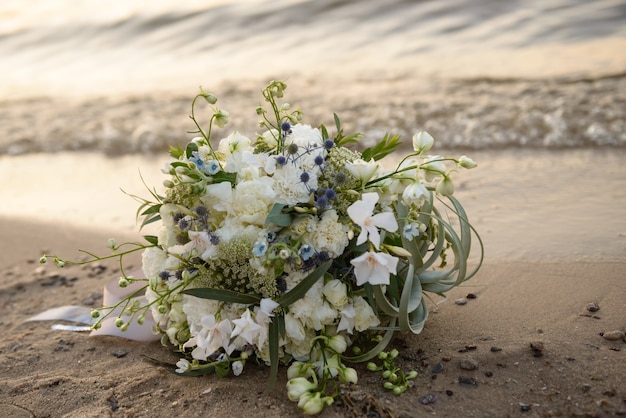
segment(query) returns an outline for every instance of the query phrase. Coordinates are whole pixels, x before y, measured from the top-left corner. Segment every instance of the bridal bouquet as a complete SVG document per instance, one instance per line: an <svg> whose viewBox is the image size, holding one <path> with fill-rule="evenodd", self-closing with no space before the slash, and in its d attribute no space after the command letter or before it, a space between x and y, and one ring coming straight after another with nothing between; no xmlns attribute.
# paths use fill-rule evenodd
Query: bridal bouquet
<svg viewBox="0 0 626 418"><path fill-rule="evenodd" d="M477 270L467 268L473 230L461 205L453 196L452 172L477 166L469 157L451 158L426 154L435 141L426 131L412 137L412 153L393 157L394 168L386 168L382 161L399 147L399 137L387 135L375 145L359 152L353 148L360 135L345 135L335 114L333 134L324 126L317 128L301 123L302 113L280 102L287 85L274 81L262 91L267 107L257 107L261 131L252 139L234 131L214 145L214 127L225 127L229 114L216 106L217 97L202 90L193 100L191 117L197 136L183 148L172 146L162 194L152 189L153 200L141 200L142 226L158 221L158 233L141 245L144 279L123 275L119 286L140 283L146 298L143 302L129 297L116 304L93 311L96 329L114 308L123 307L114 324L125 331L131 322L143 323L151 316L163 344L174 348L180 355L175 372L183 376L209 373L240 375L249 361L268 365L273 380L281 363L288 365L288 395L306 414L318 413L337 396L338 383L357 383L357 372L345 364L373 359L391 359L397 354L384 352L395 331L420 332L429 315L425 292L440 295L470 278ZM405 391L415 373L395 373L385 386L397 393ZM195 117L199 101L210 109L210 120L204 127ZM374 371L383 368L372 363L367 366Z"/></svg>

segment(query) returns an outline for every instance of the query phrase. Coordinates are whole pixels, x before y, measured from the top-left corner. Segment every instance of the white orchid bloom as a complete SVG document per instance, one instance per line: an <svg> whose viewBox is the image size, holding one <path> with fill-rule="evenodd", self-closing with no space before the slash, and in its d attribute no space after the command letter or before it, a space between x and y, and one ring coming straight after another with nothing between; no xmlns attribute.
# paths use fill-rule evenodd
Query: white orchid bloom
<svg viewBox="0 0 626 418"><path fill-rule="evenodd" d="M432 146L434 142L434 138L426 131L422 131L415 134L412 139L413 147L414 151L420 154L429 150Z"/></svg>
<svg viewBox="0 0 626 418"><path fill-rule="evenodd" d="M369 283L373 285L379 284L388 285L391 273L396 274L398 258L385 253L375 252L367 252L352 260L351 264L355 267L356 284L360 286L365 283Z"/></svg>
<svg viewBox="0 0 626 418"><path fill-rule="evenodd" d="M361 200L355 202L346 210L353 222L361 228L361 232L357 239L357 245L364 243L368 238L375 248L379 250L380 242L380 236L378 228L384 229L390 232L395 232L398 228L398 224L392 212L384 212L373 215L374 209L379 197L378 193L364 193Z"/></svg>

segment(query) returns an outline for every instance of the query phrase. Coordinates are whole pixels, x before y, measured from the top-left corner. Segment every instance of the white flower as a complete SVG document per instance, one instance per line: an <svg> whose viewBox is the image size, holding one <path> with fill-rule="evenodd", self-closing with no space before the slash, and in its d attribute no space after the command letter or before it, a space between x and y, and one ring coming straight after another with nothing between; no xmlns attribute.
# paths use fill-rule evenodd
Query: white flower
<svg viewBox="0 0 626 418"><path fill-rule="evenodd" d="M341 255L349 244L348 233L349 227L339 222L338 213L334 210L326 210L322 215L320 220L315 226L314 230L309 237L311 245L318 251L328 251L330 258L335 258Z"/></svg>
<svg viewBox="0 0 626 418"><path fill-rule="evenodd" d="M184 359L180 359L176 364L177 367L175 371L177 373L184 373L189 370L190 366L190 362L188 360Z"/></svg>
<svg viewBox="0 0 626 418"><path fill-rule="evenodd" d="M317 389L317 385L304 377L296 377L289 380L286 385L288 393L289 400L296 402L300 399L303 394L313 391Z"/></svg>
<svg viewBox="0 0 626 418"><path fill-rule="evenodd" d="M357 384L358 380L358 375L355 369L353 368L348 367L344 367L339 369L339 379L342 383L346 384L347 383Z"/></svg>
<svg viewBox="0 0 626 418"><path fill-rule="evenodd" d="M326 299L337 309L342 309L346 305L348 301L347 290L347 285L341 281L337 279L333 279L324 285L323 292Z"/></svg>
<svg viewBox="0 0 626 418"><path fill-rule="evenodd" d="M436 155L426 159L425 163L422 164L421 167L425 172L425 176L427 181L431 181L436 178L444 175L446 171L446 167L444 162L444 158L438 155Z"/></svg>
<svg viewBox="0 0 626 418"><path fill-rule="evenodd" d="M355 268L356 284L360 286L367 282L373 285L380 284L387 285L389 282L390 273L396 274L398 258L385 253L377 252L367 252L352 260L351 263Z"/></svg>
<svg viewBox="0 0 626 418"><path fill-rule="evenodd" d="M415 182L405 188L402 194L402 202L407 206L416 205L414 206L420 207L425 201L429 195L429 191L427 189L421 182Z"/></svg>
<svg viewBox="0 0 626 418"><path fill-rule="evenodd" d="M445 176L437 185L436 188L436 192L444 196L451 196L454 192L454 185L452 181L449 176Z"/></svg>
<svg viewBox="0 0 626 418"><path fill-rule="evenodd" d="M217 252L217 248L211 242L208 232L204 231L189 231L188 234L190 241L183 245L177 245L169 248L168 251L173 254L181 255L185 255L192 258L197 256L204 260L207 260L214 257Z"/></svg>
<svg viewBox="0 0 626 418"><path fill-rule="evenodd" d="M355 310L354 325L355 329L359 332L365 331L367 329L379 325L380 321L371 307L364 298L360 297L355 297L353 302L354 310Z"/></svg>
<svg viewBox="0 0 626 418"><path fill-rule="evenodd" d="M310 393L312 392L305 392L300 398L298 402L298 407L302 409L305 414L310 415L315 415L321 412L326 405L330 405L334 402L334 398L330 396L324 396L322 399L321 392Z"/></svg>
<svg viewBox="0 0 626 418"><path fill-rule="evenodd" d="M236 325L231 335L231 338L238 336L242 338L248 343L253 345L257 343L262 327L256 323L252 317L249 309L246 309L243 315L238 319L231 321Z"/></svg>
<svg viewBox="0 0 626 418"><path fill-rule="evenodd" d="M163 271L165 263L167 258L167 254L164 251L157 247L150 247L145 250L142 255L142 267L144 274L146 278L153 278L159 275L160 272Z"/></svg>
<svg viewBox="0 0 626 418"><path fill-rule="evenodd" d="M251 141L237 132L233 132L228 137L221 140L218 146L218 151L224 155L225 161L224 171L229 172L238 172L245 166L243 162L244 151L248 150L251 145Z"/></svg>
<svg viewBox="0 0 626 418"><path fill-rule="evenodd" d="M420 154L429 150L432 146L434 142L434 138L426 131L422 131L415 134L412 139L413 147L414 151Z"/></svg>
<svg viewBox="0 0 626 418"><path fill-rule="evenodd" d="M259 330L258 343L258 347L262 347L267 339L268 330L268 326L271 320L270 318L274 316L272 311L280 305L280 304L268 298L265 298L260 301L260 306L255 308L256 322L262 328Z"/></svg>
<svg viewBox="0 0 626 418"><path fill-rule="evenodd" d="M295 341L304 341L306 334L305 329L301 321L297 318L296 318L292 312L285 315L285 327L286 333L288 338Z"/></svg>
<svg viewBox="0 0 626 418"><path fill-rule="evenodd" d="M339 335L338 334L332 336L328 338L327 343L328 347L337 353L340 354L346 351L347 347L347 342L344 336L343 335Z"/></svg>
<svg viewBox="0 0 626 418"><path fill-rule="evenodd" d="M380 165L376 162L374 160L367 162L361 159L357 159L352 162L346 163L345 167L352 176L360 180L363 184L370 180L379 169Z"/></svg>
<svg viewBox="0 0 626 418"><path fill-rule="evenodd" d="M391 232L395 232L398 228L398 224L392 212L384 212L373 215L375 205L379 198L378 193L364 193L361 200L354 202L347 210L350 217L361 229L360 235L357 239L357 245L364 243L368 238L377 250L380 244L380 236L377 228L379 227Z"/></svg>
<svg viewBox="0 0 626 418"><path fill-rule="evenodd" d="M340 313L341 314L341 318L337 328L338 333L345 330L350 334L354 333L353 332L356 312L353 305L349 305L342 309Z"/></svg>

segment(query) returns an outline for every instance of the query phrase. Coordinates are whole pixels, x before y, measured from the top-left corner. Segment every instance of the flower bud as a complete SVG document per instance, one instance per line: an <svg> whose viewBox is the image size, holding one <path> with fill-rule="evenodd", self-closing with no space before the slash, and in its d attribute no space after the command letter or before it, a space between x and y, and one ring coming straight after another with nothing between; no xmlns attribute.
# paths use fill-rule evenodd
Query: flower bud
<svg viewBox="0 0 626 418"><path fill-rule="evenodd" d="M121 288L125 288L129 285L129 281L124 277L120 277L120 278L118 282L118 286Z"/></svg>
<svg viewBox="0 0 626 418"><path fill-rule="evenodd" d="M475 162L470 158L464 155L459 158L458 163L459 166L468 169L475 168L478 164Z"/></svg>
<svg viewBox="0 0 626 418"><path fill-rule="evenodd" d="M126 330L128 329L130 324L128 322L121 325L120 329L122 332L128 331Z"/></svg>
<svg viewBox="0 0 626 418"><path fill-rule="evenodd" d="M367 369L370 371L376 371L378 370L378 366L374 363L372 362L368 362L367 365Z"/></svg>
<svg viewBox="0 0 626 418"><path fill-rule="evenodd" d="M399 395L403 393L406 389L405 387L401 386L396 386L393 388L393 392L395 395Z"/></svg>
<svg viewBox="0 0 626 418"><path fill-rule="evenodd" d="M93 309L91 311L91 317L94 318L99 318L101 314L99 310Z"/></svg>
<svg viewBox="0 0 626 418"><path fill-rule="evenodd" d="M122 318L118 317L115 322L115 326L119 328L123 326L124 324L124 320Z"/></svg>
<svg viewBox="0 0 626 418"><path fill-rule="evenodd" d="M347 348L347 342L344 336L340 335L335 335L333 336L328 338L327 343L328 347L332 349L334 351L339 354L344 353Z"/></svg>
<svg viewBox="0 0 626 418"><path fill-rule="evenodd" d="M172 188L176 185L170 180L164 180L162 183L164 187L168 188Z"/></svg>
<svg viewBox="0 0 626 418"><path fill-rule="evenodd" d="M309 393L317 388L316 384L303 377L297 377L289 380L286 385L289 399L294 402L300 401L305 394Z"/></svg>
<svg viewBox="0 0 626 418"><path fill-rule="evenodd" d="M202 95L208 103L213 105L217 102L217 98L214 94L210 93L207 93L203 92Z"/></svg>
<svg viewBox="0 0 626 418"><path fill-rule="evenodd" d="M107 247L111 249L115 249L116 244L116 240L113 238L109 238L107 243Z"/></svg>
<svg viewBox="0 0 626 418"><path fill-rule="evenodd" d="M219 109L215 114L214 116L216 125L221 128L224 128L228 122L229 118L229 114L226 110Z"/></svg>
<svg viewBox="0 0 626 418"><path fill-rule="evenodd" d="M57 266L57 267L62 268L65 266L65 261L58 258L55 258L55 262Z"/></svg>
<svg viewBox="0 0 626 418"><path fill-rule="evenodd" d="M341 368L339 371L339 380L343 383L348 383L357 384L358 382L358 375L355 369L348 367L344 367L346 368Z"/></svg>
<svg viewBox="0 0 626 418"><path fill-rule="evenodd" d="M432 146L434 142L434 138L426 131L422 131L417 133L413 136L413 147L416 152L420 154L429 150Z"/></svg>
<svg viewBox="0 0 626 418"><path fill-rule="evenodd" d="M416 205L414 206L420 207L428 197L429 193L428 189L420 182L415 182L405 188L402 194L402 202L407 206Z"/></svg>
<svg viewBox="0 0 626 418"><path fill-rule="evenodd" d="M436 188L436 192L443 196L451 196L454 192L454 186L450 177L445 176L437 185Z"/></svg>
<svg viewBox="0 0 626 418"><path fill-rule="evenodd" d="M44 255L40 257L39 262L41 264L45 264L47 261L47 257L48 256Z"/></svg>
<svg viewBox="0 0 626 418"><path fill-rule="evenodd" d="M413 370L409 372L406 377L407 380L411 380L416 378L418 374L416 371Z"/></svg>
<svg viewBox="0 0 626 418"><path fill-rule="evenodd" d="M310 415L315 415L319 413L323 410L324 406L329 405L333 403L333 398L329 396L321 397L321 392L317 392L314 394L306 394L299 400L298 406L302 409L305 414Z"/></svg>

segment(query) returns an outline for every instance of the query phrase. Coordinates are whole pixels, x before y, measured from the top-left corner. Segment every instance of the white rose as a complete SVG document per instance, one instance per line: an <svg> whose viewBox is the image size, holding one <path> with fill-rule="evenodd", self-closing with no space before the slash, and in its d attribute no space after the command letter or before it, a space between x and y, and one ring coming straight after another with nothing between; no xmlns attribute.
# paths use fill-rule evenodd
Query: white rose
<svg viewBox="0 0 626 418"><path fill-rule="evenodd" d="M145 250L142 255L142 267L145 277L150 279L158 276L161 271L163 271L167 257L167 254L158 247L150 247Z"/></svg>
<svg viewBox="0 0 626 418"><path fill-rule="evenodd" d="M347 290L347 285L339 280L337 279L333 279L324 285L323 292L325 297L336 309L341 310L346 305L348 301Z"/></svg>

